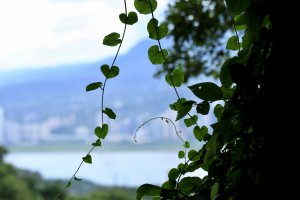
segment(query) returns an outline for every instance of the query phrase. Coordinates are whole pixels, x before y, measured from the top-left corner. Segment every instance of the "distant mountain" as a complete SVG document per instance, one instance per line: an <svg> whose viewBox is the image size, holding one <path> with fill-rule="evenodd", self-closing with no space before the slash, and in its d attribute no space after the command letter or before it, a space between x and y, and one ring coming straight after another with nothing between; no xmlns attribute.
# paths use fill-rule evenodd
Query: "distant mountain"
<svg viewBox="0 0 300 200"><path fill-rule="evenodd" d="M104 80L103 76L100 71L101 64L111 64L113 57L100 61L89 63L73 64L67 65L34 69L29 69L0 72L0 111L3 110L6 127L2 127L7 133L12 130L12 125L16 133L10 133L10 135L27 133L31 138L35 130L37 135L42 128L44 131L44 138L51 138L53 134L69 134L78 133L79 136L87 133L93 132L93 128L99 123L100 103L100 91L85 92L85 86L92 82L100 81ZM172 88L167 85L164 80L154 79L153 76L157 66L153 66L149 61L147 55L147 49L155 43L147 40L140 43L134 47L125 55L119 56L115 65L120 68L120 73L118 77L108 80L105 95L105 100L104 105L114 109L118 115L119 123L115 124L116 130L132 134L144 118L156 116L168 109L168 105L177 99ZM184 95L189 94L189 91L180 91ZM124 122L126 128L118 127ZM1 141L1 126L0 128L0 143ZM1 115L0 117L0 127L1 125Z"/></svg>
<svg viewBox="0 0 300 200"><path fill-rule="evenodd" d="M8 109L8 113L13 113L21 117L19 111L26 110L37 110L42 111L45 105L52 107L56 110L61 110L60 106L72 102L81 102L83 107L85 103L99 105L97 100L99 91L86 93L85 86L90 83L104 80L100 70L101 64L111 64L113 58L109 58L102 61L98 61L93 63L85 63L34 69L28 69L0 72L0 106ZM134 47L126 55L120 56L117 60L116 64L120 69L120 73L118 77L109 80L107 84L106 93L108 95L107 100L113 99L116 100L121 99L125 101L134 103L134 99L136 99L147 96L147 94L154 94L159 91L169 89L167 85L160 83L164 82L153 78L156 66L151 65L147 57L147 50L151 43L150 41L143 41ZM153 95L148 96L153 98Z"/></svg>
<svg viewBox="0 0 300 200"><path fill-rule="evenodd" d="M89 82L99 77L99 68L102 64L106 64L110 65L113 59L114 58L108 58L103 60L94 62L84 63L70 64L66 65L45 67L35 68L18 69L9 71L0 71L0 88L7 86L31 83L35 83L47 81L54 81L52 82L61 81L65 81L77 79L84 80L87 82ZM128 79L134 76L144 76L153 73L155 70L154 66L151 65L147 58L147 50L151 43L151 42L147 40L141 42L134 47L125 55L119 56L116 63L121 69L120 75Z"/></svg>

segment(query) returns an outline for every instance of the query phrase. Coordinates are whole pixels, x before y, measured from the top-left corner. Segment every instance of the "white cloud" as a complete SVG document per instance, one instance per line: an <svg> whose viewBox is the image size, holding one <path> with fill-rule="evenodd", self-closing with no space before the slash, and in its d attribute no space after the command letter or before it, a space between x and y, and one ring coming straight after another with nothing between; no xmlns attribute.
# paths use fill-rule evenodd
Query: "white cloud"
<svg viewBox="0 0 300 200"><path fill-rule="evenodd" d="M102 38L107 34L114 32L122 33L123 25L119 22L118 15L124 11L123 1L103 0L11 0L7 1L1 0L0 7L0 69L9 69L23 67L30 67L53 66L65 63L83 62L97 60L106 57L115 53L116 48L108 47L102 45ZM133 26L128 26L124 46L124 51L143 38L148 37L145 29L149 16L141 16L140 22ZM158 13L162 13L168 0L160 0ZM129 11L134 10L133 5L133 0L127 1Z"/></svg>

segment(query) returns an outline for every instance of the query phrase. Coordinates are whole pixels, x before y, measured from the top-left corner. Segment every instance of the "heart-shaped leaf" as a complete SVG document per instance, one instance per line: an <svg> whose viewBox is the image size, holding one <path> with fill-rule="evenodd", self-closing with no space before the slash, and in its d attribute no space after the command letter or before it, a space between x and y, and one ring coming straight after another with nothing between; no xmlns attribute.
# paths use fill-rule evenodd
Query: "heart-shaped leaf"
<svg viewBox="0 0 300 200"><path fill-rule="evenodd" d="M188 127L189 127L197 123L198 117L197 115L193 115L192 117L185 119L184 120L185 125Z"/></svg>
<svg viewBox="0 0 300 200"><path fill-rule="evenodd" d="M137 16L136 12L129 12L127 17L126 15L125 13L120 14L119 17L120 21L125 24L131 25L135 24L138 20L138 16ZM126 22L126 17L127 19L127 20Z"/></svg>
<svg viewBox="0 0 300 200"><path fill-rule="evenodd" d="M202 141L203 141L205 137L208 133L208 128L206 126L202 126L201 129L199 126L195 126L194 130L193 131L194 135L197 140L201 142Z"/></svg>
<svg viewBox="0 0 300 200"><path fill-rule="evenodd" d="M94 129L94 132L97 137L103 139L105 138L108 132L108 126L107 124L103 124L103 125L102 127L98 126Z"/></svg>
<svg viewBox="0 0 300 200"><path fill-rule="evenodd" d="M155 11L157 7L157 1L155 0L135 0L134 3L134 5L137 11L141 14L150 14L150 13ZM151 2L151 7L150 5Z"/></svg>
<svg viewBox="0 0 300 200"><path fill-rule="evenodd" d="M237 36L233 36L229 38L226 45L226 49L233 50L239 50L239 43L238 38Z"/></svg>
<svg viewBox="0 0 300 200"><path fill-rule="evenodd" d="M86 155L86 156L82 158L85 163L92 164L92 159L91 155L87 154L89 155Z"/></svg>
<svg viewBox="0 0 300 200"><path fill-rule="evenodd" d="M208 101L204 101L200 103L199 103L196 108L198 114L199 113L203 115L207 115L208 114L210 109L210 105Z"/></svg>
<svg viewBox="0 0 300 200"><path fill-rule="evenodd" d="M101 69L101 71L106 78L108 79L113 78L117 76L118 76L119 72L119 68L116 66L112 66L110 69L109 67L106 63L105 65L102 65L100 69Z"/></svg>
<svg viewBox="0 0 300 200"><path fill-rule="evenodd" d="M184 81L184 74L181 68L182 67L175 69L171 72L170 76L169 74L166 74L165 79L166 82L171 86L180 87Z"/></svg>
<svg viewBox="0 0 300 200"><path fill-rule="evenodd" d="M162 24L158 26L158 20L154 18L153 18L148 22L147 27L147 29L149 34L149 38L156 40L164 38L168 33L168 27L167 23L162 23Z"/></svg>
<svg viewBox="0 0 300 200"><path fill-rule="evenodd" d="M99 139L97 139L96 142L92 143L92 146L98 147L101 146L101 140Z"/></svg>
<svg viewBox="0 0 300 200"><path fill-rule="evenodd" d="M150 60L152 64L156 65L163 64L168 55L168 51L165 49L164 48L161 52L159 49L159 46L158 45L155 45L151 46L148 50L148 54L149 60Z"/></svg>
<svg viewBox="0 0 300 200"><path fill-rule="evenodd" d="M115 32L111 33L109 35L105 36L103 40L103 44L109 46L115 46L121 43L122 40L120 38L120 34Z"/></svg>

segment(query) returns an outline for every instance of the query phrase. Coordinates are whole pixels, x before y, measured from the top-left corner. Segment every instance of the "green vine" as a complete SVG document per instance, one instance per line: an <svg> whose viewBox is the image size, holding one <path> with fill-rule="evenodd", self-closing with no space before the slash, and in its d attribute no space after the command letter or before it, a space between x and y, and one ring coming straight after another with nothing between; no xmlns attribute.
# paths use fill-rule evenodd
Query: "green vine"
<svg viewBox="0 0 300 200"><path fill-rule="evenodd" d="M114 65L116 61L123 43L127 27L127 25L131 25L135 24L138 20L138 15L134 12L130 12L128 13L126 0L124 0L124 9L125 13L121 13L119 16L120 21L124 24L124 27L122 35L120 40L120 34L115 32L111 33L104 37L103 42L104 45L113 47L118 45L117 51L111 65L103 64L100 69L104 77L104 82L95 82L90 84L85 87L87 92L99 89L101 89L101 125L96 127L94 130L94 132L98 139L91 145L93 146L83 158L78 167L64 188L56 197L58 200L62 194L71 186L73 180L77 181L81 181L82 179L76 177L76 175L80 169L83 163L92 164L92 159L91 152L97 147L101 147L101 140L104 140L109 130L109 126L104 123L104 114L108 116L108 118L112 119L116 119L116 115L114 111L110 108L104 108L104 103L105 91L107 84L108 79L115 78L119 73L119 68Z"/></svg>
<svg viewBox="0 0 300 200"><path fill-rule="evenodd" d="M248 192L251 188L258 191L265 187L261 167L256 162L263 160L265 155L261 153L267 145L268 140L262 140L264 127L259 121L264 115L263 111L252 107L260 104L263 93L264 77L264 70L268 63L269 56L272 52L272 40L268 38L272 33L272 24L269 17L267 2L261 1L233 0L227 0L228 11L235 21L233 28L236 35L229 38L226 47L230 50L239 51L237 55L225 61L221 69L220 76L221 86L211 82L198 83L188 87L202 102L198 103L194 101L180 98L176 88L182 85L182 73L180 68L172 70L166 69L167 73L166 82L173 87L178 98L177 102L170 105L171 109L177 111L177 121L186 116L190 118L184 120L187 127L194 126L194 137L205 144L198 150L189 150L188 155L189 160L170 170L169 175L169 180L160 186L145 184L139 187L137 191L137 200L141 199L145 196L151 196L155 199L246 199L257 194ZM160 28L154 17L153 1L134 1L138 2L148 2L151 13L156 35L158 42L158 48L150 47L148 54L150 61L154 64L165 64L167 54L160 44ZM218 121L212 125L213 131L210 135L206 126L200 127L197 123L198 115L190 116L189 111L196 105L197 114L207 115L210 109L210 102L222 101L224 105L218 104L213 110ZM187 176L181 179L182 175L186 175L190 172L193 172L201 168L208 173L204 178ZM240 44L236 26L245 32ZM159 60L152 51L158 51L161 55ZM148 30L151 39L151 31L148 23Z"/></svg>
<svg viewBox="0 0 300 200"><path fill-rule="evenodd" d="M166 123L171 123L173 127L178 138L184 143L184 141L182 137L180 135L181 131L178 131L176 126L174 122L170 119L166 117L155 117L153 118L152 118L146 121L139 126L136 130L134 137L134 141L137 142L137 133L143 126L152 121L158 119L165 120Z"/></svg>
<svg viewBox="0 0 300 200"><path fill-rule="evenodd" d="M168 27L166 23L159 23L154 14L157 7L157 0L134 0L134 6L140 14L146 15L150 14L151 18L147 25L149 38L157 41L158 45L151 46L148 50L148 57L153 65L164 65L167 72L165 79L166 83L170 85L176 93L177 101L170 105L170 109L177 112L176 122L182 119L187 127L193 127L193 135L199 142L199 149L191 149L187 152L190 147L189 143L181 138L173 121L165 117L155 117L148 120L138 127L137 131L143 126L153 120L160 119L171 122L177 135L184 144L185 151L179 151L178 157L185 160L168 172L168 180L160 186L144 184L137 189L136 199L140 200L147 195L155 199L174 199L178 200L189 199L193 200L200 199L220 200L227 199L233 200L238 199L258 199L261 192L265 195L266 182L264 174L265 170L264 163L268 155L266 149L271 141L266 131L268 127L263 123L266 119L264 107L267 103L264 101L268 75L274 49L274 39L275 31L272 26L274 18L269 1L259 0L226 0L229 14L234 20L234 35L228 39L226 46L228 50L237 51L237 55L227 59L222 65L220 73L220 85L210 82L201 82L188 87L198 100L190 100L180 97L177 87L181 87L184 82L184 74L180 65L175 68L169 69L167 61L168 51L162 48L160 40L168 35ZM101 140L106 137L109 127L104 122L104 113L111 119L115 119L116 115L111 108L104 108L104 93L108 79L116 77L119 73L119 68L114 66L125 35L127 24L134 24L138 18L135 12L127 13L126 1L124 0L125 12L120 15L120 19L125 25L121 39L119 33L112 33L106 36L103 41L104 45L113 46L120 45L111 66L101 65L101 72L105 76L104 83L98 82L89 84L85 90L90 91L100 88L102 92L101 100L102 118L101 125L95 128L95 134L98 138L91 149L83 159L62 193L68 188L73 180L79 181L76 175L83 162L92 164L92 158L90 154L96 146L101 146ZM200 127L197 122L199 115L207 115L212 108L218 121L211 125L214 131L210 134L206 126ZM206 171L207 175L203 178L188 175L200 169ZM244 34L240 43L237 30ZM197 115L190 115L191 109L196 109ZM212 101L219 103L215 107L211 108ZM134 138L136 142L136 132Z"/></svg>

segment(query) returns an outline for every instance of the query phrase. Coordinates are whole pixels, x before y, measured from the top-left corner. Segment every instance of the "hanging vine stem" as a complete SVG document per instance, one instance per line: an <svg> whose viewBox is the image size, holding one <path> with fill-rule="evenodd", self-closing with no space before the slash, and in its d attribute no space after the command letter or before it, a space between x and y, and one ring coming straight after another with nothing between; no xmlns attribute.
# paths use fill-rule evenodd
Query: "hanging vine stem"
<svg viewBox="0 0 300 200"><path fill-rule="evenodd" d="M105 78L103 85L101 88L102 93L101 98L101 126L103 126L104 122L104 111L103 113L104 105L104 98L105 90L108 78L112 70L112 65L113 67L115 63L120 51L121 47L122 46L126 31L128 18L127 17L128 16L127 5L126 0L124 0L124 8L126 17L123 31L120 44L119 45L116 53L110 68L106 77ZM82 166L84 162L84 160L82 160L78 166L76 170L63 189L59 192L55 198L55 200L58 200L65 191L71 186L71 182L74 180L82 180L77 178L76 177L77 173L78 173ZM97 143L100 142L100 139L97 139L96 143L93 143L93 147L90 149L86 155L87 157L95 148Z"/></svg>
<svg viewBox="0 0 300 200"><path fill-rule="evenodd" d="M173 88L176 94L177 98L181 103L181 104L183 103L180 96L178 91L175 86L173 79L171 75L172 72L170 68L168 67L166 67L167 72L171 82ZM162 55L163 59L165 63L167 62L166 58L163 52L162 46L160 41L159 36L157 25L155 24L154 19L153 21L156 35L159 48L160 51ZM150 0L148 0L151 12L151 16L153 20L154 18L155 20L153 8L151 3ZM188 111L187 115L193 120L194 124L197 124L195 125L199 126L197 123L197 122Z"/></svg>
<svg viewBox="0 0 300 200"><path fill-rule="evenodd" d="M157 119L166 120L167 123L171 122L172 126L173 126L176 133L176 134L180 140L184 143L184 141L180 135L179 133L181 133L181 131L178 131L176 126L174 122L170 119L166 117L156 117L152 118L146 121L137 128L134 136L134 141L137 142L137 133L140 129L141 128L146 124L152 121Z"/></svg>
<svg viewBox="0 0 300 200"><path fill-rule="evenodd" d="M182 104L183 103L180 96L178 91L175 86L173 79L171 75L172 72L170 68L166 65L166 70L170 80L173 88L175 92L179 102ZM158 29L156 23L155 25L154 19L153 21L156 35L159 48L160 51L162 56L165 63L167 62L166 58L163 52L163 50L159 37ZM185 172L184 173L184 168L189 164L187 163L191 160L187 160L186 149L187 149L184 144L185 149L184 164L183 170L181 171L180 172L178 179L177 178L176 188L178 188L178 183L179 183L182 176ZM148 0L150 9L151 9L151 14L153 20L154 18L155 20L153 8L151 3L150 0ZM196 126L199 126L197 122L192 116L189 112L187 114L192 120Z"/></svg>
<svg viewBox="0 0 300 200"><path fill-rule="evenodd" d="M124 39L126 31L127 26L127 22L128 18L126 17L126 20L122 35L121 42L118 47L117 53L116 54L111 65L112 66L110 67L115 66L114 65L118 56ZM108 78L105 78L105 80L103 84L102 90L101 103L101 112L102 126L104 122L104 115L103 111L104 105L104 99L105 89L107 81ZM126 15L127 16L128 10L127 12L127 7L126 0L124 0L125 13ZM110 75L111 71L112 68L111 67L110 69L108 73L108 77Z"/></svg>
<svg viewBox="0 0 300 200"><path fill-rule="evenodd" d="M83 164L84 161L82 160L74 173L71 178L70 178L68 182L63 189L64 190L61 190L55 198L55 200L58 199L59 199L59 198L71 185L72 180L75 179L76 175L80 169ZM96 146L93 146L89 151L87 154L88 155L93 151Z"/></svg>

